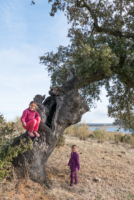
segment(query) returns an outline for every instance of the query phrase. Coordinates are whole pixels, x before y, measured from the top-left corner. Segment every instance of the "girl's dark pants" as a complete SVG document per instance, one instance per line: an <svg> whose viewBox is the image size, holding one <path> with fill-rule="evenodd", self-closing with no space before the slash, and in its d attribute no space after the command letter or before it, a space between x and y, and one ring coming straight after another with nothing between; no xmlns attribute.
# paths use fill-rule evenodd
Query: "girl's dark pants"
<svg viewBox="0 0 134 200"><path fill-rule="evenodd" d="M78 184L78 180L77 171L75 170L71 170L71 173L70 178L71 178L70 182L70 186L73 186L74 182L74 178L75 180L75 184Z"/></svg>

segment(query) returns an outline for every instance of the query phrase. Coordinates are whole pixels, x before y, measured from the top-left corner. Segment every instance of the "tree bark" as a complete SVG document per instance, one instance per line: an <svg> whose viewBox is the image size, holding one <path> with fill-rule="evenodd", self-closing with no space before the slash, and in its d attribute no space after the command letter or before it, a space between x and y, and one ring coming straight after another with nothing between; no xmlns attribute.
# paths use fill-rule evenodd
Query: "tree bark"
<svg viewBox="0 0 134 200"><path fill-rule="evenodd" d="M27 131L19 137L14 141L13 146L18 145L21 139L26 138L26 142L31 139L33 140L33 149L29 150L15 158L13 162L14 167L23 171L27 168L29 175L30 179L37 182L42 183L46 183L46 178L45 165L48 159L55 147L57 143L59 138L63 133L65 129L71 125L78 123L81 119L82 115L89 110L86 100L81 97L77 90L78 81L77 77L71 75L69 79L69 75L67 79L61 87L56 86L51 88L49 94L51 95L44 100L46 101L42 101L46 96L36 95L34 99L38 105L38 111L43 121L40 123L38 132L40 133L40 137L30 138L27 133Z"/></svg>

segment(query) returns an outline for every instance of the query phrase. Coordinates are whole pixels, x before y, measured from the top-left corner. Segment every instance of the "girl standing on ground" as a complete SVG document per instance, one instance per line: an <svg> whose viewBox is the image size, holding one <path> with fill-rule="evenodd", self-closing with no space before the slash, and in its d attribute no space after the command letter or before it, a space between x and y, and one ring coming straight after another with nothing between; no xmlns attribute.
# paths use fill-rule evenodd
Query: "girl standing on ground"
<svg viewBox="0 0 134 200"><path fill-rule="evenodd" d="M21 119L22 124L25 129L28 130L28 135L31 137L40 137L40 134L36 131L38 131L39 123L40 125L41 118L38 112L36 111L37 107L38 107L36 102L35 101L31 101L29 105L29 109L28 107L25 111L24 109Z"/></svg>
<svg viewBox="0 0 134 200"><path fill-rule="evenodd" d="M70 182L70 186L73 186L74 182L74 178L75 180L75 184L78 184L78 182L77 169L80 170L79 156L77 152L77 146L76 145L72 145L72 150L71 157L69 161L68 166L70 166L71 172L70 179L71 177Z"/></svg>

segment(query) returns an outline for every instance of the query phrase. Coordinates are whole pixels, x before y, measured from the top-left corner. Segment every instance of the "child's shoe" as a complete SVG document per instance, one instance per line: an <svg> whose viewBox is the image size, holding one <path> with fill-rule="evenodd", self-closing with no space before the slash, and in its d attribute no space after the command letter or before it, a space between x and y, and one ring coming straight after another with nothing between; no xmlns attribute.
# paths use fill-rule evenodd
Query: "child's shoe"
<svg viewBox="0 0 134 200"><path fill-rule="evenodd" d="M71 187L73 187L73 185L71 184L68 185Z"/></svg>
<svg viewBox="0 0 134 200"><path fill-rule="evenodd" d="M40 134L36 131L34 131L34 133L36 137L40 137Z"/></svg>
<svg viewBox="0 0 134 200"><path fill-rule="evenodd" d="M31 137L35 137L35 135L31 132L28 131L28 135Z"/></svg>

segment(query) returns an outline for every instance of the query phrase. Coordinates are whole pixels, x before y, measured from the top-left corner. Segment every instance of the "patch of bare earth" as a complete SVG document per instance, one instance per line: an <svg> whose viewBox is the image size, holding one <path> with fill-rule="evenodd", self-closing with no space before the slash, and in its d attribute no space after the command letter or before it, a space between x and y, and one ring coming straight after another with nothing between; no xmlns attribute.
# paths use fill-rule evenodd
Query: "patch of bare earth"
<svg viewBox="0 0 134 200"><path fill-rule="evenodd" d="M101 144L96 142L98 140L89 139L85 141L80 140L75 137L66 136L66 144L63 148L55 149L48 161L47 166L47 177L51 187L50 191L50 195L53 195L55 200L95 200L99 199L106 200L128 200L134 199L134 149L130 148L129 146L120 144L116 144L112 142L107 141ZM68 166L68 163L71 151L71 145L77 144L80 161L81 169L78 173L79 180L79 184L72 187L68 186L70 179L70 170Z"/></svg>
<svg viewBox="0 0 134 200"><path fill-rule="evenodd" d="M7 183L0 182L1 183L0 192L0 200L55 200L52 198L52 194L51 196L47 193L49 193L48 189L45 188L39 184L32 181L28 179L20 179L16 181L18 182L14 182L13 179L11 182Z"/></svg>

